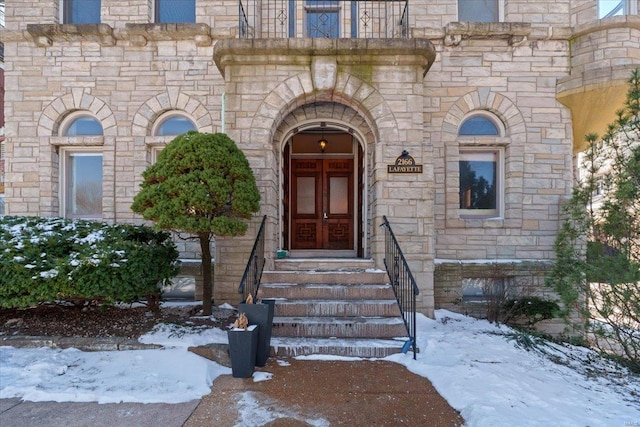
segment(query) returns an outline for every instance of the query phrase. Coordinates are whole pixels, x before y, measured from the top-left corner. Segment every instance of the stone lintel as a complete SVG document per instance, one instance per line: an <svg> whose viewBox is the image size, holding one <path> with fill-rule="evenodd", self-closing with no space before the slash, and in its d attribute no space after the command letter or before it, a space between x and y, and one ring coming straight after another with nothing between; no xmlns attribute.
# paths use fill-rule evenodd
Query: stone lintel
<svg viewBox="0 0 640 427"><path fill-rule="evenodd" d="M290 39L229 39L219 40L214 47L214 60L223 76L226 67L232 65L285 64L303 64L311 66L313 57L335 57L338 65L414 65L422 67L426 73L435 59L435 49L430 40L421 38L405 39L326 39L292 38Z"/></svg>
<svg viewBox="0 0 640 427"><path fill-rule="evenodd" d="M211 29L207 24L201 23L127 23L124 30L119 31L118 37L124 39L129 38L139 44L142 39L149 41L194 40L198 46L209 46L212 44Z"/></svg>
<svg viewBox="0 0 640 427"><path fill-rule="evenodd" d="M452 22L446 25L444 33L444 44L448 46L457 46L462 40L469 39L505 39L509 40L510 45L516 46L526 42L531 35L532 31L532 27L530 23L509 22Z"/></svg>
<svg viewBox="0 0 640 427"><path fill-rule="evenodd" d="M115 39L112 28L106 24L27 24L27 32L31 35L38 46L51 46L54 41L86 41L97 42L103 45L110 46L115 45Z"/></svg>

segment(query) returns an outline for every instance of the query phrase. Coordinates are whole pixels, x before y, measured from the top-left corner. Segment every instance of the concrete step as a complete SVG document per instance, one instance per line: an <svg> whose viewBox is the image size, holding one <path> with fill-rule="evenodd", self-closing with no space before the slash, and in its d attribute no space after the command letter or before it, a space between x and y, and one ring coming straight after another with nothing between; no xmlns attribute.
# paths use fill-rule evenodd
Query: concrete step
<svg viewBox="0 0 640 427"><path fill-rule="evenodd" d="M321 316L338 317L358 316L377 317L391 317L400 316L401 313L395 300L388 300L383 300L278 300L275 309L275 316L282 317L301 317L306 316L317 317Z"/></svg>
<svg viewBox="0 0 640 427"><path fill-rule="evenodd" d="M344 272L353 271L362 271L373 270L375 265L372 259L335 258L334 258L287 258L275 260L275 270L280 271L313 271L317 272L324 271L340 271Z"/></svg>
<svg viewBox="0 0 640 427"><path fill-rule="evenodd" d="M304 283L284 282L282 283L261 283L259 290L259 297L291 300L298 299L306 300L327 299L350 300L360 300L373 299L377 300L390 299L396 299L393 290L389 284L336 284L314 283Z"/></svg>
<svg viewBox="0 0 640 427"><path fill-rule="evenodd" d="M389 318L385 317L274 317L273 322L272 336L279 337L302 337L329 338L333 337L340 338L394 338L406 336L406 329L402 318L398 317Z"/></svg>
<svg viewBox="0 0 640 427"><path fill-rule="evenodd" d="M285 283L310 284L314 283L337 284L352 284L375 283L388 283L388 278L386 272L379 270L369 270L367 271L264 271L261 278L261 284L278 283Z"/></svg>
<svg viewBox="0 0 640 427"><path fill-rule="evenodd" d="M400 353L407 338L386 340L378 339L368 339L346 338L342 339L334 338L302 338L280 337L272 337L271 342L271 351L273 356L280 357L292 357L315 354L321 354L350 357L375 358L383 358L393 354Z"/></svg>

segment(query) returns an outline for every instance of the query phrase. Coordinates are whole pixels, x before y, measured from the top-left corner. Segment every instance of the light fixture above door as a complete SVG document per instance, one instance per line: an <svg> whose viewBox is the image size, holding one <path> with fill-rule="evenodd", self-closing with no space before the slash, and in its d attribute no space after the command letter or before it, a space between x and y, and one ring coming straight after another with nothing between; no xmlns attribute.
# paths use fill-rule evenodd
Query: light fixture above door
<svg viewBox="0 0 640 427"><path fill-rule="evenodd" d="M318 142L320 149L321 152L324 153L328 143L327 139L324 136L324 129L326 126L326 122L321 122L321 131L322 133L321 138Z"/></svg>

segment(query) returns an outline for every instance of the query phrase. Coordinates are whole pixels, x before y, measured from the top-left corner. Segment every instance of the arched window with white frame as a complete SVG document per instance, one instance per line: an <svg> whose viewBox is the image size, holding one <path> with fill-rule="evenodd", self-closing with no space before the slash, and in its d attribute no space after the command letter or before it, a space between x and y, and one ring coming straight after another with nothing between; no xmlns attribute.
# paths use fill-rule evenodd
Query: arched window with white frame
<svg viewBox="0 0 640 427"><path fill-rule="evenodd" d="M71 143L60 148L60 159L61 181L60 192L61 208L63 216L70 218L100 219L102 215L103 179L103 160L102 147L98 146L93 147L89 144L75 145ZM85 111L77 111L67 116L61 123L59 132L62 137L84 138L103 136L103 127L99 120Z"/></svg>
<svg viewBox="0 0 640 427"><path fill-rule="evenodd" d="M463 120L458 129L459 148L459 207L461 216L471 218L486 218L499 217L503 215L504 185L504 148L500 145L499 140L505 133L504 125L498 118L487 112L472 112Z"/></svg>

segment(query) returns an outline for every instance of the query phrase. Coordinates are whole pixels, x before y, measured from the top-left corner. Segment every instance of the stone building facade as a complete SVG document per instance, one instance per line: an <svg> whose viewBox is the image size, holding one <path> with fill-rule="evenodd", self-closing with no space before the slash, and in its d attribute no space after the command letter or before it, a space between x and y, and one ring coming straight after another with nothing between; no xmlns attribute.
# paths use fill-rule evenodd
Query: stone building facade
<svg viewBox="0 0 640 427"><path fill-rule="evenodd" d="M6 29L2 30L6 65L6 214L87 217L113 222L141 222L129 209L141 182L141 175L177 129L227 133L245 153L254 171L262 197L261 209L244 238L216 239L216 302L238 302L236 290L262 216L267 215L266 266L274 269L276 250L286 249L292 257L337 257L372 258L377 268L384 268L383 215L388 218L420 287L419 310L431 316L435 307L459 308L458 302L478 293L478 283L492 279L490 265L503 264L529 272L537 284L554 257L553 245L561 220L560 204L571 194L576 156L588 131L603 131L623 101L630 70L640 64L640 23L637 0L623 0L613 17L603 17L608 2L593 0L415 0L392 2L363 1L133 0L11 0L6 8ZM182 245L183 258L199 258L192 246ZM80 194L84 182L93 198ZM398 165L422 166L403 171Z"/></svg>

